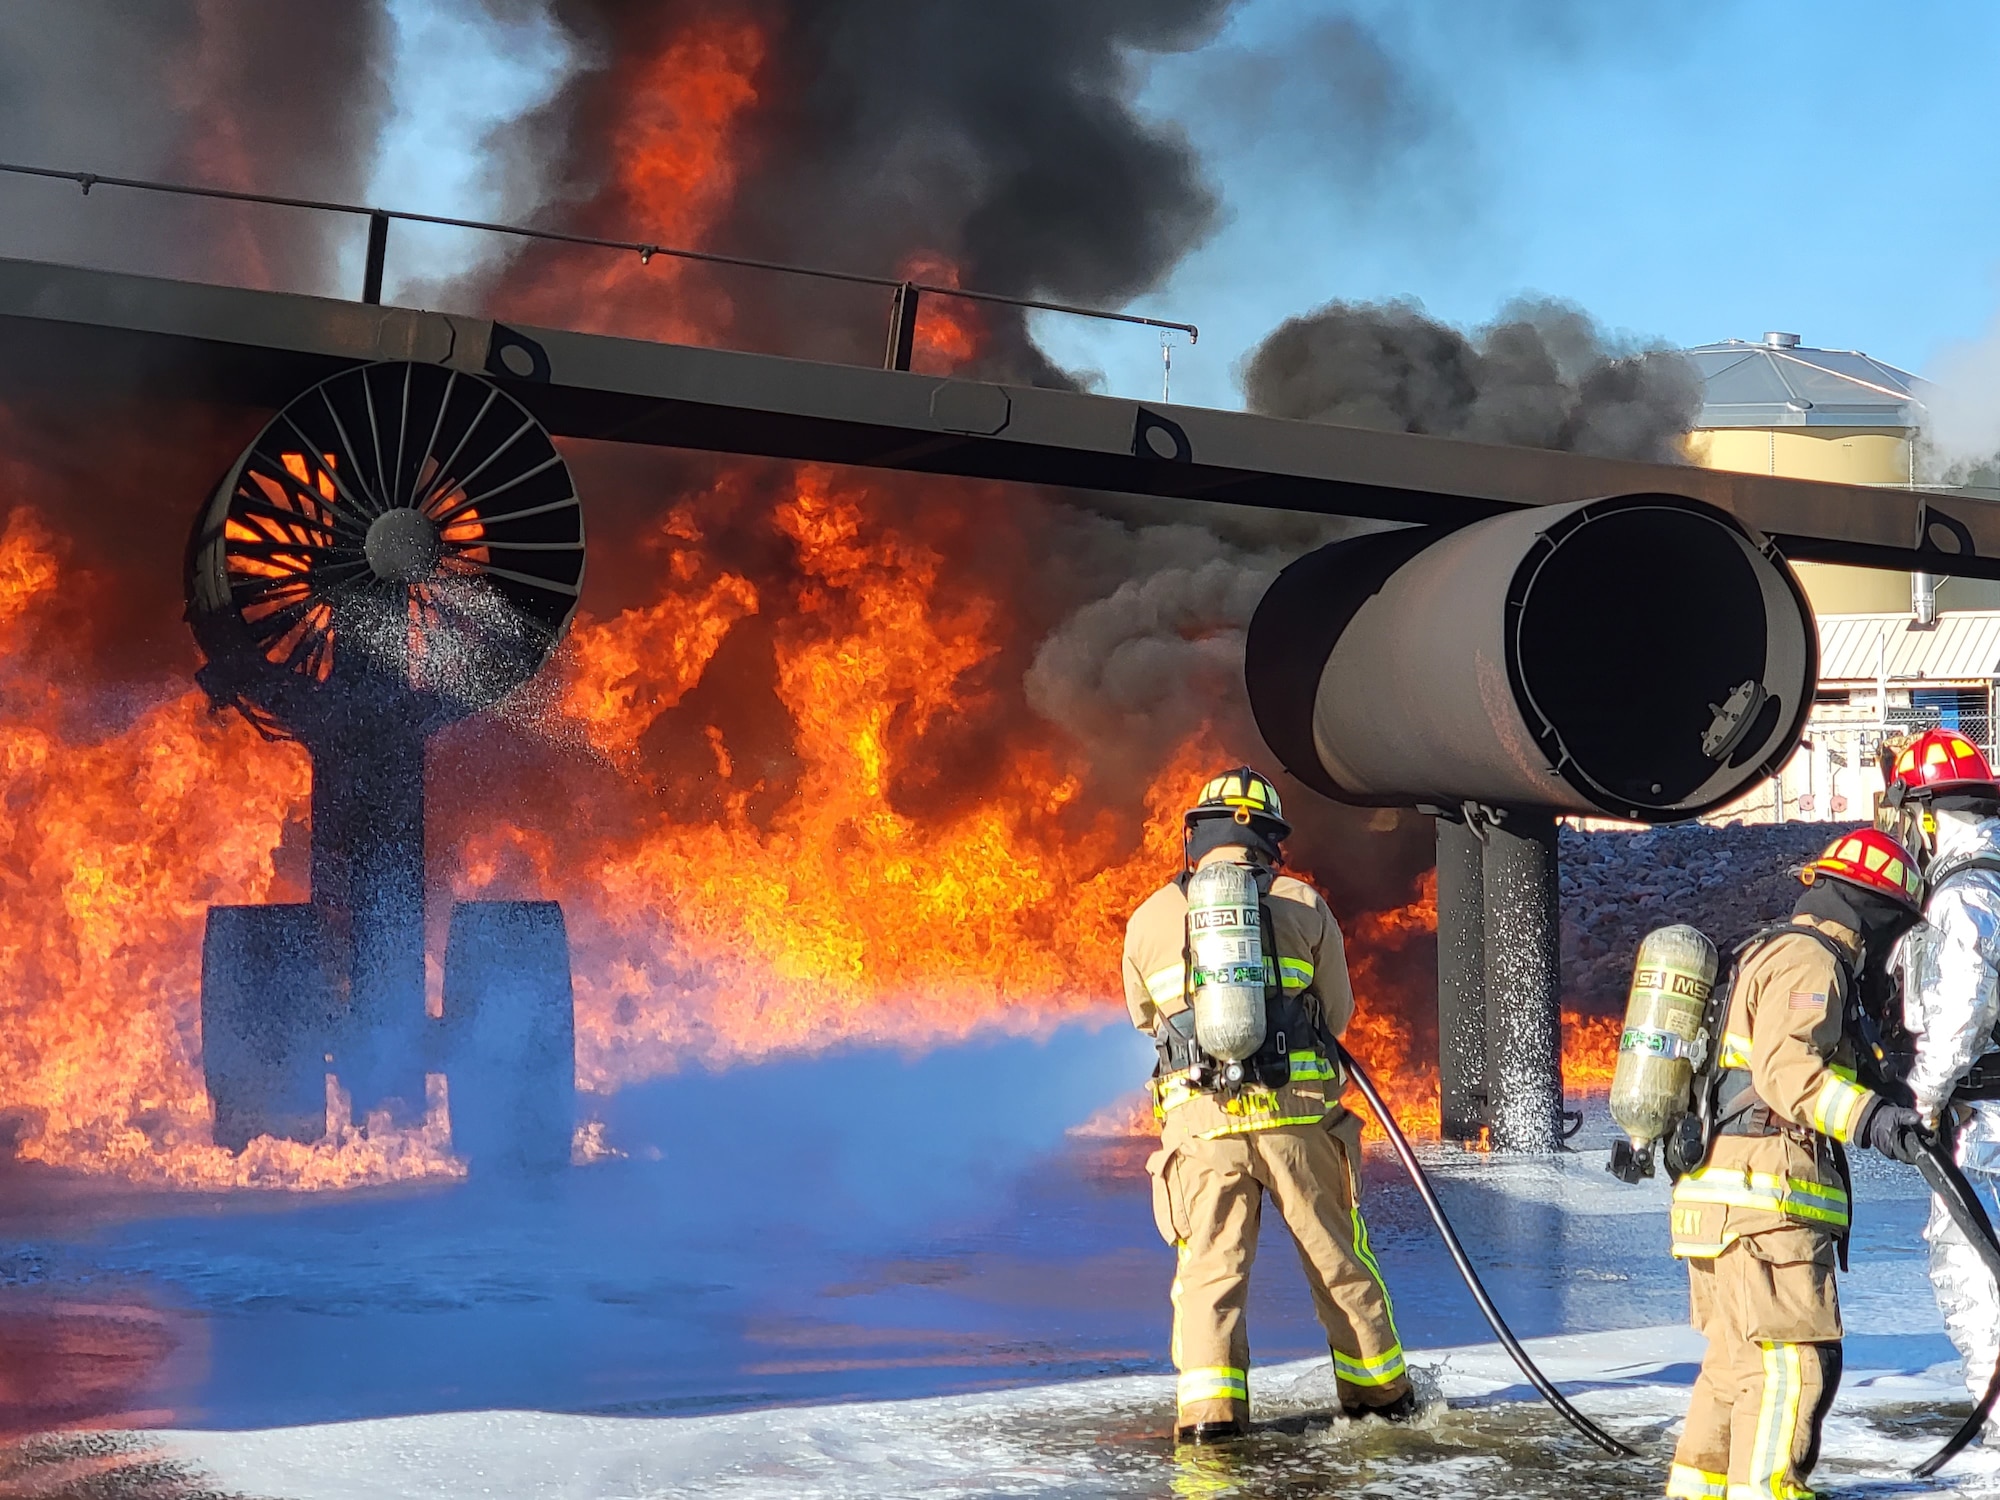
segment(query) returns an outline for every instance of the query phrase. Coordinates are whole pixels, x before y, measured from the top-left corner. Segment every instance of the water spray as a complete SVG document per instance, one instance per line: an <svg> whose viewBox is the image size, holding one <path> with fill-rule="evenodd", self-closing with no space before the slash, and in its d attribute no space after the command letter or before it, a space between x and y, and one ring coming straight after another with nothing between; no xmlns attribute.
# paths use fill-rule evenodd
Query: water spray
<svg viewBox="0 0 2000 1500"><path fill-rule="evenodd" d="M1505 1322L1474 1269L1407 1137L1401 1130L1369 1076L1343 1044L1333 1042L1337 1059L1354 1081L1385 1130L1396 1153L1424 1203L1466 1285L1494 1333L1529 1383L1572 1427L1610 1455L1637 1458L1638 1452L1607 1433L1572 1405L1534 1363Z"/></svg>

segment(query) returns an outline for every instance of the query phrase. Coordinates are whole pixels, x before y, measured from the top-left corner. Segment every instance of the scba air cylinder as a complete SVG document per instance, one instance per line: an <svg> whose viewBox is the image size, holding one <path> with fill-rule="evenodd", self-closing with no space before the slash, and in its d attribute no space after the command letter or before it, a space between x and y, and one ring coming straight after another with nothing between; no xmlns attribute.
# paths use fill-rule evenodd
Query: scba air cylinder
<svg viewBox="0 0 2000 1500"><path fill-rule="evenodd" d="M1641 1153L1666 1134L1688 1109L1691 1077L1715 1041L1703 1029L1718 968L1718 952L1713 942L1697 928L1682 924L1656 929L1640 943L1609 1101L1611 1115Z"/></svg>
<svg viewBox="0 0 2000 1500"><path fill-rule="evenodd" d="M1265 1004L1266 973L1261 931L1260 900L1253 871L1245 865L1220 860L1200 868L1190 877L1187 889L1192 998L1196 1040L1203 1053L1222 1062L1239 1062L1252 1056L1264 1042L1267 1022Z"/></svg>

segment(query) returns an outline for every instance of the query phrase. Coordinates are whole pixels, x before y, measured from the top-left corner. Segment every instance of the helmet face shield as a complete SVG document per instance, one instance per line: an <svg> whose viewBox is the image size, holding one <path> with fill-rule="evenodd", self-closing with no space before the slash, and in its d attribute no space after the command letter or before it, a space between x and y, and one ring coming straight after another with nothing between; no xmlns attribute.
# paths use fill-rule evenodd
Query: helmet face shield
<svg viewBox="0 0 2000 1500"><path fill-rule="evenodd" d="M1884 799L1876 810L1875 827L1911 853L1920 869L1927 869L1936 854L1937 823L1935 810L1926 799L1909 799L1897 797Z"/></svg>

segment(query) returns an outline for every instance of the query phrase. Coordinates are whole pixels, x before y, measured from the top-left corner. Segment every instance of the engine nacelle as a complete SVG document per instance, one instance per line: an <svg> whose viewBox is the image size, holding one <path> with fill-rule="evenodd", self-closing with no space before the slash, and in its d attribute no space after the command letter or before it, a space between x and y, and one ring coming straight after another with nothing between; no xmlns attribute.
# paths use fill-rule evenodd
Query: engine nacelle
<svg viewBox="0 0 2000 1500"><path fill-rule="evenodd" d="M1817 680L1817 630L1810 606L1789 567L1771 544L1719 509L1681 496L1647 494L1519 510L1449 531L1415 527L1336 542L1292 563L1269 588L1250 625L1245 669L1253 711L1267 743L1300 781L1340 800L1366 805L1483 804L1659 822L1688 819L1734 800L1779 769L1800 741Z"/></svg>

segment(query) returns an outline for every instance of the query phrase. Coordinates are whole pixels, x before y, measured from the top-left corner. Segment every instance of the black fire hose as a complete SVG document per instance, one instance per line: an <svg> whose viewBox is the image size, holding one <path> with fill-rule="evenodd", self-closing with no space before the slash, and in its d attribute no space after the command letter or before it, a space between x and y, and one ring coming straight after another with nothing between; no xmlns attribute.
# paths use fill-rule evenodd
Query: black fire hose
<svg viewBox="0 0 2000 1500"><path fill-rule="evenodd" d="M1463 1279L1499 1341L1536 1391L1581 1434L1613 1456L1638 1457L1637 1452L1604 1431L1576 1409L1536 1366L1506 1324L1480 1280L1410 1144L1368 1076L1344 1045L1333 1043L1338 1059L1370 1105L1423 1201Z"/></svg>
<svg viewBox="0 0 2000 1500"><path fill-rule="evenodd" d="M1953 1159L1947 1139L1943 1134L1924 1136L1917 1166L1929 1186L1995 1278L2000 1284L2000 1241L1978 1195ZM1930 1478L1978 1436L2000 1397L2000 1361L1997 1361L1984 1393L1964 1423L1935 1455L1911 1472L1915 1478Z"/></svg>

